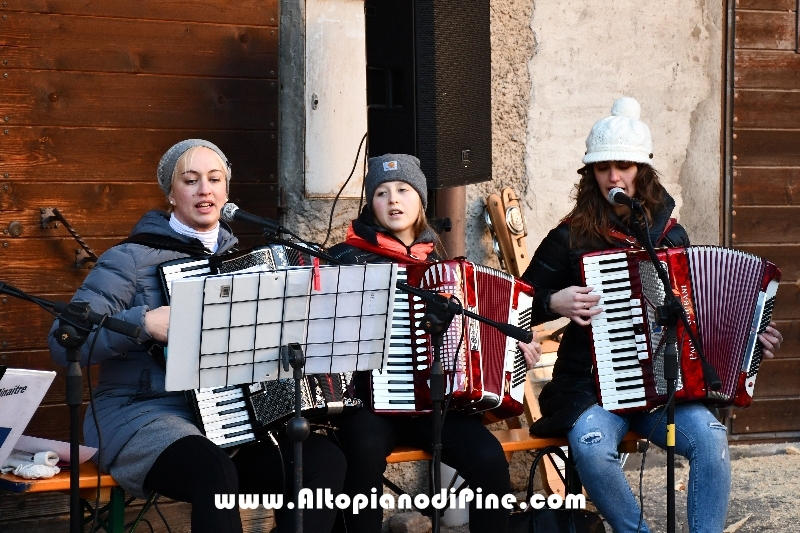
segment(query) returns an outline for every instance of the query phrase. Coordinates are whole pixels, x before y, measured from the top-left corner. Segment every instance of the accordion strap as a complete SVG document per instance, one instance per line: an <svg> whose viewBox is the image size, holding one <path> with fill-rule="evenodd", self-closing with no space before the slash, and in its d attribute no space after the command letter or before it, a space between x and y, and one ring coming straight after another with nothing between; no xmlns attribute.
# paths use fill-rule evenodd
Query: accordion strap
<svg viewBox="0 0 800 533"><path fill-rule="evenodd" d="M644 248L635 237L615 229L608 230L608 235L633 247L640 248ZM667 222L663 231L654 245L658 245L666 236L669 231L677 224L677 219L671 217Z"/></svg>
<svg viewBox="0 0 800 533"><path fill-rule="evenodd" d="M186 242L169 236L146 233L136 233L122 241L117 245L129 243L145 245L152 248L170 250L195 255L208 256L210 254L200 241L196 239L192 242Z"/></svg>

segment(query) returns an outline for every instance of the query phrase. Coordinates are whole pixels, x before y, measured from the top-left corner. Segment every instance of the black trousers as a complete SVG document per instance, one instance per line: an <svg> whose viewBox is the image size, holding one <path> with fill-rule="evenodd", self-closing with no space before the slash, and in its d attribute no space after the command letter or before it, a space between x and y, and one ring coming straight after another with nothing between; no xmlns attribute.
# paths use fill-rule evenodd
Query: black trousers
<svg viewBox="0 0 800 533"><path fill-rule="evenodd" d="M284 461L283 465L277 449L268 439L242 446L233 458L203 436L187 436L173 443L158 457L145 479L145 487L172 499L192 503L191 530L195 533L242 533L238 504L231 510L218 510L215 504L215 494L284 494L284 507L275 514L280 531L294 531L294 512L286 508L286 503L293 498L293 443L284 435L279 435L278 440ZM335 495L341 492L346 466L342 453L336 445L324 436L312 433L303 444L303 488L329 488ZM331 530L337 510L324 509L316 510L305 509L303 513L304 531L325 533Z"/></svg>
<svg viewBox="0 0 800 533"><path fill-rule="evenodd" d="M336 418L333 422L339 429L336 434L347 460L348 467L343 491L351 497L357 494L364 494L369 498L374 486L379 496L382 492L382 477L387 465L386 458L398 444L432 450L432 422L430 417L381 416L365 407L359 411ZM483 426L479 419L452 410L446 416L442 433L442 461L458 471L474 492L481 487L484 496L495 493L499 498L510 492L510 480L508 464L499 441ZM475 533L506 533L509 511L502 508L491 510L477 510L473 499L469 513L470 532ZM383 510L365 508L354 514L352 508L343 512L348 533L375 533L381 530Z"/></svg>

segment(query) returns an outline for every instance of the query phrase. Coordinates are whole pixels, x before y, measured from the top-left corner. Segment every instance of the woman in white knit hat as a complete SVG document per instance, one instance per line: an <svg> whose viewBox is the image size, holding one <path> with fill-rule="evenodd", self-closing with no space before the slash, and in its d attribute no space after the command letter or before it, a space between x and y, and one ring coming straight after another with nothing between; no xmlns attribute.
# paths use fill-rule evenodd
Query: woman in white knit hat
<svg viewBox="0 0 800 533"><path fill-rule="evenodd" d="M618 460L617 446L629 429L652 437L654 444L665 447L665 420L662 409L621 414L612 413L599 406L593 373L591 342L588 331L592 318L603 310L597 306L600 296L581 284L580 257L589 252L639 245L629 227L631 212L627 206L611 204L607 199L611 189L618 188L641 203L647 218L650 239L657 246L681 247L690 244L685 230L670 217L675 205L652 165L653 149L649 127L639 119L641 106L632 98L621 98L613 104L611 115L596 122L586 140L586 152L575 189L575 207L544 239L523 277L537 289L533 305L534 325L565 316L571 320L562 338L551 381L540 394L541 418L531 428L531 433L542 436L567 435L579 473L589 496L616 533L649 532ZM676 405L676 452L689 460L691 470L687 487L689 527L692 533L719 533L724 529L730 488L730 469L726 429L701 402L687 402ZM779 347L782 339L773 322L759 338L768 359Z"/></svg>

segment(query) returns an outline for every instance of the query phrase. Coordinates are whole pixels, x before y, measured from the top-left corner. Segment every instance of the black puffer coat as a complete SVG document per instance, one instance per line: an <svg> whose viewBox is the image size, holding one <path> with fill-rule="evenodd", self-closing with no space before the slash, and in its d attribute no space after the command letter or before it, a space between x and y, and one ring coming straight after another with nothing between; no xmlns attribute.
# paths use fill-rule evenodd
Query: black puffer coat
<svg viewBox="0 0 800 533"><path fill-rule="evenodd" d="M570 429L585 410L598 402L597 393L592 371L591 342L588 329L570 321L562 338L553 372L553 380L542 389L539 401L543 417L531 426L531 433L540 436L560 436ZM552 294L570 286L583 285L580 273L580 258L584 254L605 249L630 247L622 241L618 246L611 246L606 243L599 244L594 247L579 248L570 246L568 222L564 222L549 232L536 251L532 260L522 278L533 285L536 291L533 303L533 323L538 324L560 318L550 312L547 305ZM661 238L675 205L674 200L667 194L665 210L654 215L649 236L656 246L687 246L689 242L688 235L680 225L675 225ZM615 218L614 223L616 229L625 234L632 233L621 220Z"/></svg>

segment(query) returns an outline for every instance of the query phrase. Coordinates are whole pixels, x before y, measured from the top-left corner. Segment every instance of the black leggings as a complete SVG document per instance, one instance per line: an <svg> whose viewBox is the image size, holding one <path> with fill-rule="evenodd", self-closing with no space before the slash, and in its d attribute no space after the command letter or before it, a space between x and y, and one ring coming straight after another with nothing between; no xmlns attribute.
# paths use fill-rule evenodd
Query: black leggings
<svg viewBox="0 0 800 533"><path fill-rule="evenodd" d="M280 531L294 531L294 512L284 509L293 492L293 444L284 434L277 437L285 462L282 466L277 449L268 439L241 447L233 458L205 437L193 435L179 439L160 454L146 476L144 485L147 490L151 490L170 498L192 504L191 529L193 533L242 533L238 504L229 510L218 510L215 504L215 494L284 494L284 507L275 514ZM329 488L333 494L341 493L346 467L345 459L337 446L323 436L313 433L303 444L303 488ZM314 510L308 509L303 511L304 531L325 533L331 530L336 510L325 509Z"/></svg>
<svg viewBox="0 0 800 533"><path fill-rule="evenodd" d="M370 495L373 488L382 495L382 477L387 465L386 458L397 445L408 445L431 450L432 424L430 417L379 416L366 407L351 414L339 417L334 421L339 427L337 435L348 462L344 491L352 497L356 494ZM478 418L456 411L447 413L442 432L442 461L457 470L475 492L480 487L484 495L495 494L499 497L510 492L510 480L508 463L500 443L481 423ZM508 526L509 511L503 508L478 510L473 499L469 512L470 532L475 533L504 533ZM383 510L368 507L355 514L349 509L343 510L348 533L371 533L380 532Z"/></svg>

